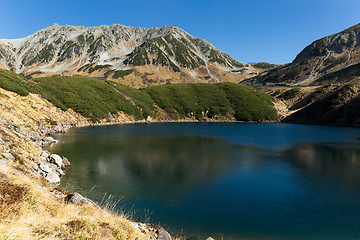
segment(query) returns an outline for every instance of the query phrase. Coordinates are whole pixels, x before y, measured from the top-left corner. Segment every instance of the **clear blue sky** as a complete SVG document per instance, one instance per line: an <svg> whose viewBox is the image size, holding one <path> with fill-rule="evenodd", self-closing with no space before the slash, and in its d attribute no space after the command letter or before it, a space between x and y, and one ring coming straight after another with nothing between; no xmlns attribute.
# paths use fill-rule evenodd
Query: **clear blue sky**
<svg viewBox="0 0 360 240"><path fill-rule="evenodd" d="M12 39L25 37L54 23L62 25L88 26L109 25L117 23L129 26L149 28L167 25L176 25L196 37L206 39L218 48L238 60L246 63L263 61L273 63L290 63L302 49L315 40L331 34L339 32L360 22L360 0L274 0L270 1L250 0L224 0L220 1L208 0L138 0L132 1L110 0L96 1L58 0L54 1L44 0L0 0L0 38Z"/></svg>

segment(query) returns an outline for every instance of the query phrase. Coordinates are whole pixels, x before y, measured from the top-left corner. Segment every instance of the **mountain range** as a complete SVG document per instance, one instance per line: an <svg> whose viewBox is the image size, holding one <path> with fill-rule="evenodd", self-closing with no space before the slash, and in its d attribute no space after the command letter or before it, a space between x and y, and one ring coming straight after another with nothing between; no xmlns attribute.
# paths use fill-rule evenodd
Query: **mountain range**
<svg viewBox="0 0 360 240"><path fill-rule="evenodd" d="M206 40L193 37L188 33L175 26L165 26L161 28L154 27L149 29L129 27L117 24L94 27L83 27L54 24L22 39L0 39L0 67L27 76L49 76L58 74L67 76L78 75L84 75L105 79L116 80L133 87L142 87L167 83L205 82L209 83L229 81L238 82L262 71L250 64L245 64L236 60L227 54L219 50Z"/></svg>
<svg viewBox="0 0 360 240"><path fill-rule="evenodd" d="M306 86L307 85L319 85L348 82L353 80L357 80L359 75L353 74L356 69L359 69L360 59L360 23L343 31L320 39L315 41L303 49L296 57L293 62L273 69L262 75L253 78L252 82L269 82L281 84ZM344 77L345 72L348 76Z"/></svg>

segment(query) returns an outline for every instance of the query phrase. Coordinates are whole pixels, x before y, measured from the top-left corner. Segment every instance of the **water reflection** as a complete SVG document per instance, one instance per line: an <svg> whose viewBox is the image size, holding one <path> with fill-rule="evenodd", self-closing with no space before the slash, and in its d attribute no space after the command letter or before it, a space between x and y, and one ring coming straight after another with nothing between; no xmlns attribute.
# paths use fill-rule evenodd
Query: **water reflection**
<svg viewBox="0 0 360 240"><path fill-rule="evenodd" d="M327 143L302 143L287 151L286 154L296 168L306 171L308 175L321 176L341 184L353 185L358 186L360 181L360 150L359 145L352 143L331 144Z"/></svg>
<svg viewBox="0 0 360 240"><path fill-rule="evenodd" d="M232 124L168 125L164 124L97 128L75 129L66 134L54 136L62 143L51 147L50 151L66 155L72 162L72 166L61 182L69 187L81 187L84 193L95 185L98 192L124 196L122 203L135 209L149 209L153 214L152 219L156 222L163 221L176 234L183 229L187 236L199 236L203 239L223 233L235 239L356 239L360 234L357 224L360 220L360 145L354 133L348 129L330 128L307 126L248 124ZM323 140L335 139L339 142L327 142Z"/></svg>

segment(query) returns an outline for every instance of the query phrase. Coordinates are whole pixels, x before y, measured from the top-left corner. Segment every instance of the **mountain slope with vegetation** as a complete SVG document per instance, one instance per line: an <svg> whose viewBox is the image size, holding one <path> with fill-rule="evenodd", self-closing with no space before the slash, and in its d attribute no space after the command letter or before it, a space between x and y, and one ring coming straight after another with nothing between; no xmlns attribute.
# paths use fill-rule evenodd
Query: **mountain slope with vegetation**
<svg viewBox="0 0 360 240"><path fill-rule="evenodd" d="M0 222L0 239L7 239L157 239L161 239L160 234L169 234L158 226L135 223L129 220L129 216L111 211L115 208L116 200L110 198L99 205L80 202L75 204L68 201L68 193L49 184L48 175L56 170L56 174L63 175L63 170L56 168L49 152L41 150L45 141L55 142L48 134L65 131L69 128L91 125L95 121L117 123L148 118L171 120L185 119L194 120L229 120L264 121L276 119L276 112L272 106L273 99L267 95L241 84L228 83L208 84L170 84L139 89L134 88L112 81L106 81L83 76L66 77L62 76L29 79L7 70L0 70Z"/></svg>
<svg viewBox="0 0 360 240"><path fill-rule="evenodd" d="M360 23L339 33L325 37L315 41L298 54L292 63L282 66L278 66L258 76L246 81L261 83L274 83L275 86L267 86L258 87L270 94L277 99L283 102L283 106L275 106L282 116L284 122L315 124L343 126L359 126L359 109L357 106L360 95L359 89L360 71Z"/></svg>
<svg viewBox="0 0 360 240"><path fill-rule="evenodd" d="M298 54L292 63L272 69L266 74L253 78L252 81L259 82L268 82L291 85L297 85L322 84L317 80L330 74L337 74L337 72L347 68L350 68L360 63L360 23L339 33L331 35L315 41ZM336 84L336 78L334 82Z"/></svg>
<svg viewBox="0 0 360 240"><path fill-rule="evenodd" d="M0 71L0 78L0 203L0 239L156 239L155 230L148 231L149 227L144 225L148 233L140 230L139 224L131 221L131 217L119 212L113 212L117 200L109 198L101 204L102 207L87 204L79 205L67 202L64 197L69 193L49 183L46 175L41 175L40 169L46 166L52 167L52 163L46 160L47 151L40 149L46 141L54 141L48 134L65 131L71 127L87 126L91 124L83 117L70 109L63 111L44 99L39 95L27 91L28 83L19 75L6 71Z"/></svg>
<svg viewBox="0 0 360 240"><path fill-rule="evenodd" d="M252 74L256 74L262 70L240 62L215 47L206 40L194 37L176 26L165 26L161 28L154 27L149 29L129 27L117 24L94 27L62 26L55 24L24 38L10 40L0 38L0 67L9 70L25 75L29 78L33 76L39 77L52 76L57 74L66 76L79 75L91 76L103 79L112 79L133 87L143 87L168 83L177 83L200 82L209 83L230 81L235 82L248 77Z"/></svg>
<svg viewBox="0 0 360 240"><path fill-rule="evenodd" d="M65 77L59 76L40 78L29 80L21 76L6 70L0 70L0 87L13 91L25 96L30 92L38 94L59 108L64 111L71 109L84 117L89 118L94 122L100 122L100 120L112 121L112 119L118 119L121 115L125 114L134 120L141 120L150 117L155 119L174 120L182 119L203 120L227 120L231 119L241 121L263 121L276 119L276 112L272 107L272 98L245 85L232 83L204 84L169 84L138 89L123 85L113 81L105 81L94 78L82 76Z"/></svg>

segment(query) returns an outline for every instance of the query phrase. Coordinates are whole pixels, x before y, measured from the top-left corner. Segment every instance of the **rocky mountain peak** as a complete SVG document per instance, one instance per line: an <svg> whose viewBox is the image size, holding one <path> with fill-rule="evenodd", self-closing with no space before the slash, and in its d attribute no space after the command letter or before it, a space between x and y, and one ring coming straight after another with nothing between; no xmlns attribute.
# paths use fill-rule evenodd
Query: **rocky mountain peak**
<svg viewBox="0 0 360 240"><path fill-rule="evenodd" d="M264 76L254 78L253 81L269 82L296 85L322 85L323 77L327 75L341 71L344 69L348 68L348 72L354 70L349 68L360 63L360 24L356 25L336 34L330 35L315 41L303 49L296 57L292 63L272 70ZM331 83L336 83L341 77L334 77Z"/></svg>
<svg viewBox="0 0 360 240"><path fill-rule="evenodd" d="M234 59L227 54L221 51L205 40L194 37L185 31L175 26L152 27L148 29L117 24L92 27L62 25L54 24L23 39L0 40L0 67L25 75L32 74L41 75L64 74L70 75L81 74L105 78L124 79L123 72L132 70L134 74L128 77L130 82L140 81L136 76L137 72L145 72L145 76L154 75L141 80L139 86L145 86L152 83L179 82L188 81L193 82L202 81L206 82L213 81L238 81L245 77L256 70Z"/></svg>

